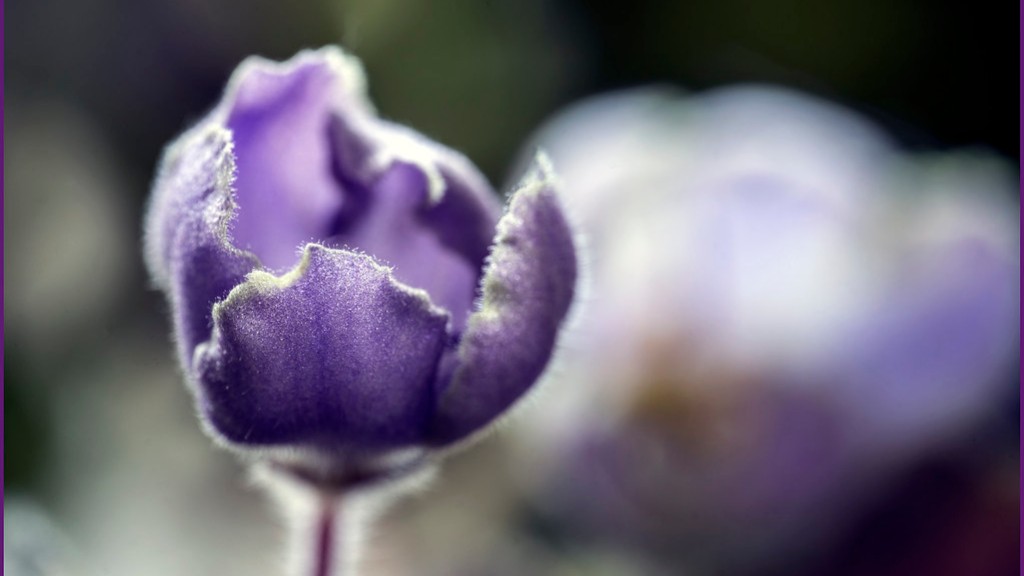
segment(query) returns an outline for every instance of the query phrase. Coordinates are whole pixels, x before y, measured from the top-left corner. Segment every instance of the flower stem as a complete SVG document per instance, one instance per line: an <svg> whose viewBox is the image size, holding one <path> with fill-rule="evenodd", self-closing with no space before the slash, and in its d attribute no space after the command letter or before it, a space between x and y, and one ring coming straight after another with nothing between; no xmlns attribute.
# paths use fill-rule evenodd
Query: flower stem
<svg viewBox="0 0 1024 576"><path fill-rule="evenodd" d="M336 534L338 509L340 505L340 499L332 495L324 495L321 500L315 535L316 540L314 554L314 576L340 576L340 573L336 574L332 573L336 559L340 557L340 537Z"/></svg>

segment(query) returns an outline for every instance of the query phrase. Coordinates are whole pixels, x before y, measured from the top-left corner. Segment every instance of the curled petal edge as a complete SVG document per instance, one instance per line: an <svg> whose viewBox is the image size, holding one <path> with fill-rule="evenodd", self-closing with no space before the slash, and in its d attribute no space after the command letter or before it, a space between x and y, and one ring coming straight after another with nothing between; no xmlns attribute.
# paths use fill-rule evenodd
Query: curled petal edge
<svg viewBox="0 0 1024 576"><path fill-rule="evenodd" d="M359 59L337 46L326 46L315 50L304 50L285 62L273 61L259 56L252 56L246 59L231 76L224 96L212 115L213 121L224 126L246 82L254 75L263 74L289 77L305 66L325 65L340 82L334 82L335 93L331 100L331 112L337 115L345 126L360 142L360 148L369 155L357 159L358 166L351 166L362 181L370 182L397 163L406 163L417 167L427 178L430 206L439 203L451 187L446 176L454 175L472 191L491 191L490 187L465 156L456 151L435 143L412 129L379 118L375 108L369 99L365 70ZM474 193L476 200L493 204L493 199L486 193Z"/></svg>
<svg viewBox="0 0 1024 576"><path fill-rule="evenodd" d="M333 463L335 470L325 470L324 474L347 473L376 466L385 461L401 462L422 453L412 442L405 447L364 455L355 450L348 454L327 454L317 447L272 443L258 445L232 440L227 433L218 429L204 407L208 395L204 390L201 382L204 374L221 354L217 342L220 337L225 316L242 307L249 301L277 295L289 289L307 276L315 251L333 258L353 259L370 268L385 281L389 289L413 302L424 316L441 322L441 333L446 332L444 327L450 320L450 314L433 303L426 291L403 284L395 278L391 269L369 256L358 252L331 248L311 242L305 248L300 262L292 269L278 276L264 270L254 270L222 300L213 305L213 328L209 339L197 345L191 358L189 375L201 421L207 434L223 447L243 455L271 455L275 461L285 463L294 461L309 464L318 460L317 454L321 454L324 463ZM339 459L352 460L343 466L338 463Z"/></svg>
<svg viewBox="0 0 1024 576"><path fill-rule="evenodd" d="M548 158L541 151L511 198L506 212L499 222L497 234L486 265L478 307L469 318L467 329L450 363L448 382L439 382L439 405L433 426L427 440L430 445L443 446L463 441L481 432L522 398L542 376L549 365L574 299L578 276L577 241L557 194L558 182Z"/></svg>

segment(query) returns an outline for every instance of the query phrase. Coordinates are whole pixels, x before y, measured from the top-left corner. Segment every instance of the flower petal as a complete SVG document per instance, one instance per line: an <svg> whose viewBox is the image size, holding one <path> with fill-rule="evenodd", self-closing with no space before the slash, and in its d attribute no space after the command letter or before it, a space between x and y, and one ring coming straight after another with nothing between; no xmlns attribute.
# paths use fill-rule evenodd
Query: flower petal
<svg viewBox="0 0 1024 576"><path fill-rule="evenodd" d="M457 358L445 358L439 378L439 403L428 441L440 445L456 441L480 429L508 408L529 389L541 374L552 354L559 328L568 312L576 282L577 264L572 233L556 196L552 173L545 157L538 156L531 171L512 197L508 211L498 224L498 233L483 282L483 293L480 308L469 317L467 329L457 350Z"/></svg>
<svg viewBox="0 0 1024 576"><path fill-rule="evenodd" d="M197 377L200 408L216 434L233 443L248 445L307 445L330 451L382 449L411 445L421 440L434 406L432 384L438 359L446 341L447 314L431 305L425 293L396 283L388 270L367 256L310 244L297 268L279 278L259 270L214 308L214 331L211 340L197 349L193 365Z"/></svg>
<svg viewBox="0 0 1024 576"><path fill-rule="evenodd" d="M358 63L338 50L329 48L314 52L304 52L282 65L255 57L247 60L233 77L223 100L215 114L233 134L239 175L235 184L240 210L231 230L236 246L254 252L269 269L284 271L295 265L298 248L311 240L325 237L344 199L345 191L332 172L331 116L339 110L354 114L369 114L371 109L364 99L364 80Z"/></svg>
<svg viewBox="0 0 1024 576"><path fill-rule="evenodd" d="M229 132L211 124L204 124L185 134L165 152L154 188L154 194L147 213L145 248L147 265L156 284L166 291L171 301L180 359L186 362L197 344L209 338L213 303L227 296L258 263L253 256L233 248L227 237L229 223L235 207L231 190L234 166Z"/></svg>
<svg viewBox="0 0 1024 576"><path fill-rule="evenodd" d="M405 128L364 115L338 115L334 118L335 176L345 187L347 196L331 230L327 243L333 246L357 248L393 266L396 278L409 285L427 290L434 302L451 312L454 333L460 333L471 310L482 271L500 212L500 204L489 184L464 157Z"/></svg>
<svg viewBox="0 0 1024 576"><path fill-rule="evenodd" d="M253 251L267 268L281 273L295 264L299 248L309 241L365 252L393 267L396 278L410 286L426 289L436 303L452 312L455 329L460 332L471 307L501 206L488 183L463 156L403 127L378 119L365 97L365 81L358 62L335 48L303 53L283 65L255 58L242 65L214 116L232 131L238 167L235 189L239 210L231 229L236 247Z"/></svg>
<svg viewBox="0 0 1024 576"><path fill-rule="evenodd" d="M460 254L448 248L426 219L436 212L428 204L428 182L422 171L413 165L402 162L396 162L378 178L360 200L363 205L360 215L345 226L343 232L331 237L327 243L332 246L356 248L393 267L395 276L404 283L426 291L433 302L451 313L456 331L460 331L472 309L482 268ZM467 228L485 219L469 219ZM489 227L493 234L493 223ZM442 206L450 206L450 201Z"/></svg>
<svg viewBox="0 0 1024 576"><path fill-rule="evenodd" d="M848 351L838 369L840 386L846 405L857 419L856 428L868 441L887 447L897 442L913 446L942 437L991 409L993 396L1012 392L1004 373L1014 355L1019 308L1019 258L979 237L957 240L949 245L916 252L914 266L907 265L883 302L848 339Z"/></svg>

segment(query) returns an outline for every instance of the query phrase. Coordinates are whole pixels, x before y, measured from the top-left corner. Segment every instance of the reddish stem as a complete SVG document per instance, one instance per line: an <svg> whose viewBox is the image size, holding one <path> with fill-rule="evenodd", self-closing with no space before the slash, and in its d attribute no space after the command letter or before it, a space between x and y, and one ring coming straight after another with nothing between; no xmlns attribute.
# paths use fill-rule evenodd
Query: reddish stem
<svg viewBox="0 0 1024 576"><path fill-rule="evenodd" d="M325 497L322 501L317 530L314 571L314 576L332 576L332 564L337 555L334 549L338 542L335 532L336 516L336 503L333 497Z"/></svg>

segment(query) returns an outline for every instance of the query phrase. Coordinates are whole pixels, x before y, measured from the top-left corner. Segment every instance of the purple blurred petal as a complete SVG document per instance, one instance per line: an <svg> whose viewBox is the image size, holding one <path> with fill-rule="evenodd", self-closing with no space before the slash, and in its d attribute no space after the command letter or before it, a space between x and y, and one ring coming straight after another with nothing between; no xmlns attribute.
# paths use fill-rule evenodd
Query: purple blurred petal
<svg viewBox="0 0 1024 576"><path fill-rule="evenodd" d="M1019 282L1016 263L980 240L974 239L928 255L916 255L917 265L903 270L899 281L883 301L884 305L850 337L850 348L838 373L842 375L843 391L860 431L880 441L912 444L935 433L952 431L991 402L989 390L1004 383L999 377L1016 342L1008 337L1017 326Z"/></svg>
<svg viewBox="0 0 1024 576"><path fill-rule="evenodd" d="M797 550L814 550L846 527L847 514L926 455L974 446L979 424L1015 392L1004 373L1012 365L1019 338L1018 208L1012 186L1018 175L1005 161L980 153L902 155L879 130L853 113L817 99L775 88L731 88L669 100L662 89L598 97L559 115L542 133L536 144L552 151L566 184L566 203L583 218L591 283L559 371L566 389L545 394L545 412L522 429L536 454L549 448L550 473L595 523L601 524L616 547L631 539L664 543L667 554L712 572L758 573L758 563ZM662 389L674 389L683 402L667 403Z"/></svg>
<svg viewBox="0 0 1024 576"><path fill-rule="evenodd" d="M484 279L481 306L469 319L468 327L457 351L458 358L447 365L454 373L449 384L443 371L438 384L440 396L438 412L429 441L440 444L452 442L470 434L487 424L524 394L542 373L552 353L558 330L569 308L576 282L577 265L572 233L559 204L546 160L538 158L533 168L513 196L508 211L498 224L498 234Z"/></svg>
<svg viewBox="0 0 1024 576"><path fill-rule="evenodd" d="M195 371L201 386L201 410L218 433L231 441L251 445L309 444L331 450L387 448L413 444L422 437L433 407L432 384L439 356L445 343L446 314L431 305L425 294L395 283L388 270L364 255L310 245L300 266L280 279L258 271L214 309L214 338L196 352Z"/></svg>

